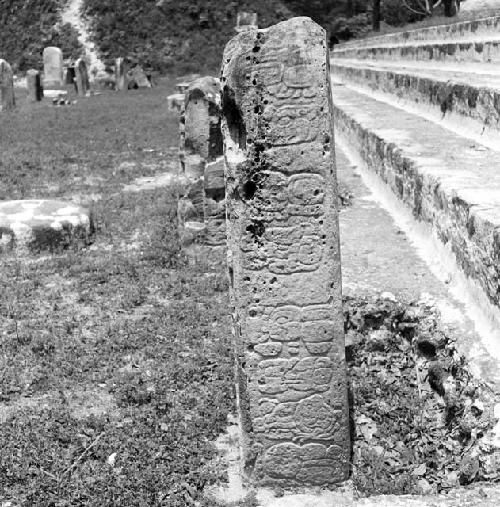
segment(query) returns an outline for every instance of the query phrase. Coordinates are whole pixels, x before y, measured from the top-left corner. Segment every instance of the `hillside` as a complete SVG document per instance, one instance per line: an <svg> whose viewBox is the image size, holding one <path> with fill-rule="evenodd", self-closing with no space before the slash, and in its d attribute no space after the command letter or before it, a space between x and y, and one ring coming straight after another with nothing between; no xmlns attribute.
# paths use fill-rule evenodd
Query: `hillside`
<svg viewBox="0 0 500 507"><path fill-rule="evenodd" d="M53 45L61 47L65 58L75 57L80 54L81 48L76 32L71 25L61 22L60 11L66 0L0 0L0 57L10 62L15 71L24 71L30 68L42 69L42 48Z"/></svg>
<svg viewBox="0 0 500 507"><path fill-rule="evenodd" d="M118 56L127 56L143 65L161 72L173 70L177 72L202 71L213 72L219 68L223 47L234 34L238 4L232 0L213 0L163 1L161 7L157 7L158 0L84 0L84 13L90 20L90 25L102 58L109 61ZM294 15L280 0L253 0L246 3L240 1L240 9L258 12L260 26L267 26Z"/></svg>

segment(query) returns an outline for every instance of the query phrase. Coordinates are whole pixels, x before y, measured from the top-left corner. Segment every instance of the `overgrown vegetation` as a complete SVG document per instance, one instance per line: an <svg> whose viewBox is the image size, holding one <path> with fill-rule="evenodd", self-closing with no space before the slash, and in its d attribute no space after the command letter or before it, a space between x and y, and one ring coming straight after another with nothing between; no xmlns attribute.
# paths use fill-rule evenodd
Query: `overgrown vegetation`
<svg viewBox="0 0 500 507"><path fill-rule="evenodd" d="M81 52L81 46L78 40L78 35L72 25L61 23L60 10L67 0L0 0L0 57L8 61L13 67L14 71L25 71L31 68L39 69L43 68L42 54L45 47L50 46L56 46L62 49L64 58L77 58Z"/></svg>
<svg viewBox="0 0 500 507"><path fill-rule="evenodd" d="M353 479L356 489L364 495L381 494L424 494L442 492L458 486L480 481L500 481L500 455L487 440L480 441L494 425L493 406L495 402L487 388L472 377L468 371L463 357L459 355L453 342L442 329L438 316L433 308L416 304L407 305L388 300L364 300L348 299L344 306L345 324L347 331L347 353L352 399L351 413L354 429Z"/></svg>

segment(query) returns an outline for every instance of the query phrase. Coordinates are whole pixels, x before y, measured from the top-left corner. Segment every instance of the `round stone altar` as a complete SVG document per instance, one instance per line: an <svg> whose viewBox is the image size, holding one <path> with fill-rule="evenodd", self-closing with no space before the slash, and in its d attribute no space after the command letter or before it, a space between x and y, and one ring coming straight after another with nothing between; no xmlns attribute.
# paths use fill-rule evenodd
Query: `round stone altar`
<svg viewBox="0 0 500 507"><path fill-rule="evenodd" d="M14 250L19 253L37 253L43 251L59 251L69 247L82 247L90 244L94 233L93 217L89 209L64 201L38 199L40 200L17 200L0 202L0 252L4 252Z"/></svg>

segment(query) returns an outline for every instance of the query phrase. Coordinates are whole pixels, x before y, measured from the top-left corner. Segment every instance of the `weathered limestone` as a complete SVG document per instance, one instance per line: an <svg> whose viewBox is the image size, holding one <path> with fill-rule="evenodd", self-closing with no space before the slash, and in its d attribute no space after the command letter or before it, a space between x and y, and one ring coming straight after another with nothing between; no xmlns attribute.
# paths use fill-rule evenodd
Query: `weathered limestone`
<svg viewBox="0 0 500 507"><path fill-rule="evenodd" d="M13 81L13 74L12 69L9 63L2 59L0 59L0 111L7 111L12 110L15 106L15 101Z"/></svg>
<svg viewBox="0 0 500 507"><path fill-rule="evenodd" d="M238 12L237 17L237 24L235 29L238 33L242 31L248 30L257 29L258 15L254 12Z"/></svg>
<svg viewBox="0 0 500 507"><path fill-rule="evenodd" d="M128 89L128 66L126 60L121 57L115 60L115 76L116 90L121 91Z"/></svg>
<svg viewBox="0 0 500 507"><path fill-rule="evenodd" d="M222 74L223 98L223 127L226 161L226 175L228 258L234 318L239 394L239 408L244 434L244 470L260 485L294 486L331 485L347 478L350 452L345 358L341 293L341 279L331 96L325 31L308 18L294 18L267 29L242 32L227 44L224 55Z"/></svg>
<svg viewBox="0 0 500 507"><path fill-rule="evenodd" d="M76 86L78 95L82 96L86 96L90 90L90 84L86 61L82 58L80 58L76 61L75 68L75 72Z"/></svg>
<svg viewBox="0 0 500 507"><path fill-rule="evenodd" d="M63 58L62 49L55 47L48 47L43 50L44 78L43 83L44 89L57 89L62 87L64 82L63 75Z"/></svg>
<svg viewBox="0 0 500 507"><path fill-rule="evenodd" d="M43 88L42 90L40 71L33 69L31 69L26 72L27 94L28 101L33 102L41 101L43 97Z"/></svg>
<svg viewBox="0 0 500 507"><path fill-rule="evenodd" d="M150 80L140 65L135 65L128 73L128 88L151 88L151 82Z"/></svg>
<svg viewBox="0 0 500 507"><path fill-rule="evenodd" d="M91 242L94 231L94 226L92 214L88 209L69 202L46 200L17 200L0 202L0 253L14 250L20 254L36 253L43 251L57 251L70 247L86 246Z"/></svg>
<svg viewBox="0 0 500 507"><path fill-rule="evenodd" d="M181 145L180 150L181 171L191 183L186 192L179 202L179 222L181 238L185 245L196 241L211 246L222 245L226 243L225 228L225 214L224 167L223 146L221 130L221 106L220 83L218 79L211 77L204 77L193 81L186 92L184 110L181 115L180 128Z"/></svg>

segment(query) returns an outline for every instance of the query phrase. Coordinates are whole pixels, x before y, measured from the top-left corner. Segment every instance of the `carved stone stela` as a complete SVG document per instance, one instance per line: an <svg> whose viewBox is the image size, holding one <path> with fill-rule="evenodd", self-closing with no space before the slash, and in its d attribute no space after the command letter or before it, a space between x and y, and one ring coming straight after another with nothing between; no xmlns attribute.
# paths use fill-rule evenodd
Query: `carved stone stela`
<svg viewBox="0 0 500 507"><path fill-rule="evenodd" d="M208 246L218 246L226 244L225 214L224 159L221 125L220 83L218 79L207 76L193 81L185 93L185 107L180 120L181 142L180 156L182 173L189 179L190 183L185 194L179 201L179 221L182 243L187 244L197 241Z"/></svg>
<svg viewBox="0 0 500 507"><path fill-rule="evenodd" d="M347 479L350 452L338 226L337 193L327 46L324 30L308 18L295 18L263 30L242 32L228 43L225 49L222 72L223 100L223 127L226 161L226 201L228 217L228 255L237 353L240 414L244 431L244 461L246 473L260 485L296 486L328 485Z"/></svg>

